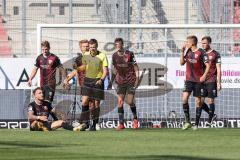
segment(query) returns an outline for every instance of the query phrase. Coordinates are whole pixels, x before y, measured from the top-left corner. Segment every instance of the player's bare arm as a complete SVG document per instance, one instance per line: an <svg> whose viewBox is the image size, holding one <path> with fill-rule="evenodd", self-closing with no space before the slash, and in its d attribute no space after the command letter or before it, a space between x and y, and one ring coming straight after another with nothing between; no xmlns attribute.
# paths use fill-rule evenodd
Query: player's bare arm
<svg viewBox="0 0 240 160"><path fill-rule="evenodd" d="M101 85L104 81L105 77L106 77L108 72L108 68L105 66L103 66L103 73L101 77L96 83L97 84Z"/></svg>
<svg viewBox="0 0 240 160"><path fill-rule="evenodd" d="M216 64L217 72L217 86L218 90L221 90L222 86L221 85L221 64L219 63Z"/></svg>
<svg viewBox="0 0 240 160"><path fill-rule="evenodd" d="M112 85L115 79L116 75L116 69L113 65L112 67L112 71L110 80L108 85L108 89L111 89L112 87Z"/></svg>
<svg viewBox="0 0 240 160"><path fill-rule="evenodd" d="M29 111L28 114L29 120L34 121L38 120L43 121L47 121L48 120L47 116L38 116L34 115L34 112L33 111Z"/></svg>
<svg viewBox="0 0 240 160"><path fill-rule="evenodd" d="M135 86L136 87L138 87L139 83L139 68L137 64L134 64L134 69L136 77Z"/></svg>
<svg viewBox="0 0 240 160"><path fill-rule="evenodd" d="M77 76L77 72L78 74L77 70L74 70L65 78L64 83L64 84L68 84L71 79L73 79L73 77Z"/></svg>
<svg viewBox="0 0 240 160"><path fill-rule="evenodd" d="M66 76L67 78L67 73L66 69L62 66L59 67L60 72L65 80Z"/></svg>
<svg viewBox="0 0 240 160"><path fill-rule="evenodd" d="M34 79L34 77L35 77L38 70L37 66L36 68L35 66L32 71L28 81L28 84L31 88L32 83L32 79Z"/></svg>
<svg viewBox="0 0 240 160"><path fill-rule="evenodd" d="M76 69L78 70L76 71L81 72L86 70L86 65L84 64L80 66Z"/></svg>
<svg viewBox="0 0 240 160"><path fill-rule="evenodd" d="M204 73L200 78L200 82L204 82L206 79L206 77L208 73L210 68L210 64L208 63L204 63L206 67Z"/></svg>

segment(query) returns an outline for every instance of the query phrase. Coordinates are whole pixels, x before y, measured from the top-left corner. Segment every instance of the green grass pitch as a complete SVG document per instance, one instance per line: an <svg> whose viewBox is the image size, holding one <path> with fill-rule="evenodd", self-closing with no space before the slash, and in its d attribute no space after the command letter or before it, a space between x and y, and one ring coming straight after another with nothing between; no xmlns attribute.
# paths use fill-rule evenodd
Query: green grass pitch
<svg viewBox="0 0 240 160"><path fill-rule="evenodd" d="M112 159L117 160L123 159L125 160L129 159L148 160L194 160L192 159L201 160L218 160L236 160L240 159L240 129L200 129L196 131L191 130L183 131L180 129L139 129L137 130L127 129L123 131L117 131L109 129L95 132L73 132L61 130L50 132L31 132L27 130L14 130L0 129L0 160L7 160L19 159L24 160L60 160L93 159L93 160L100 159L108 160Z"/></svg>

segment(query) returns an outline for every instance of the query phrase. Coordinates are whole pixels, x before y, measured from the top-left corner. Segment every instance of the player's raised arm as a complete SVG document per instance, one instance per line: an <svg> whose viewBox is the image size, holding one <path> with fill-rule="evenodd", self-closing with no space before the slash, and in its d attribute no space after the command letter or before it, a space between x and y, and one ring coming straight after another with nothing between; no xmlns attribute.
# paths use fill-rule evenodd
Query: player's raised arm
<svg viewBox="0 0 240 160"><path fill-rule="evenodd" d="M185 58L185 54L187 51L186 45L184 45L181 50L180 61L180 65L184 65L186 62Z"/></svg>

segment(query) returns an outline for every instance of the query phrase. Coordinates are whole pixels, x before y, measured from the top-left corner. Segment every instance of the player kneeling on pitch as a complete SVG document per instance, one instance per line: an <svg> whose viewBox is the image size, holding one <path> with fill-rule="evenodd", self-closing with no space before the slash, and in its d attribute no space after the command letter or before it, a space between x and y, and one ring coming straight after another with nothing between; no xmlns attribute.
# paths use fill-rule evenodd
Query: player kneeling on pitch
<svg viewBox="0 0 240 160"><path fill-rule="evenodd" d="M138 123L136 107L134 100L135 90L137 88L139 81L139 69L133 53L133 52L124 49L123 46L123 39L121 38L116 38L114 43L117 51L112 56L112 66L113 64L112 71L112 76L111 81L108 88L111 88L114 80L117 84L116 93L117 91L118 99L118 107L119 121L119 125L116 130L122 130L125 128L124 123L124 110L123 106L126 93L127 95L127 101L130 107L133 114L133 128L136 129L138 128Z"/></svg>
<svg viewBox="0 0 240 160"><path fill-rule="evenodd" d="M34 101L29 104L28 109L28 118L30 122L30 130L33 131L48 131L56 129L61 127L68 130L74 130L74 128L62 120L58 120L58 119L54 112L50 102L44 100L44 97L42 88L38 87L33 90L34 100ZM53 122L48 121L49 114L51 115L54 120Z"/></svg>

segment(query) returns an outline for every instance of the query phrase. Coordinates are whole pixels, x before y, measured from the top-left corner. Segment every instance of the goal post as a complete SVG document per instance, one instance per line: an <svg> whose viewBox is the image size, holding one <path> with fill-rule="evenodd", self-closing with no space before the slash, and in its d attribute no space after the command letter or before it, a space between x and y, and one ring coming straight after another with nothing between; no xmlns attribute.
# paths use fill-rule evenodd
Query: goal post
<svg viewBox="0 0 240 160"><path fill-rule="evenodd" d="M112 28L119 29L119 28L126 29L207 29L225 29L229 28L234 29L238 29L240 28L240 24L37 24L37 53L38 55L41 54L41 45L42 29L45 28L72 28L70 29L77 28L89 28L102 29L106 28L108 29Z"/></svg>
<svg viewBox="0 0 240 160"><path fill-rule="evenodd" d="M235 95L240 95L240 67L237 65L239 61L238 55L240 43L236 36L240 30L240 24L37 24L37 55L41 54L41 41L46 40L53 41L53 53L59 56L61 60L65 58L68 63L67 67L71 68L69 60L76 55L79 49L78 40L85 39L96 38L100 44L99 50L107 52L109 63L111 60L111 55L114 51L113 41L117 37L123 37L125 43L128 49L134 52L140 67L141 78L141 83L136 93L136 103L139 117L141 120L141 126L180 128L184 120L184 115L182 109L181 95L185 77L185 67L180 67L179 62L180 50L188 35L197 35L199 42L198 46L201 47L200 41L202 37L208 35L212 37L212 43L213 49L217 50L222 56L222 69L223 89L216 100L216 112L219 118L214 124L217 127L236 127L239 119L240 121L240 108L236 108L240 103L239 97ZM102 127L108 127L106 123L114 123L112 126L116 125L117 117L116 104L117 106L116 92L113 90L105 90L106 95L105 99L102 103L101 115L102 121ZM56 96L56 103L58 104L72 99L71 95L60 92ZM191 116L193 121L195 116L195 103L192 97L190 99ZM207 113L203 113L201 122L203 128L208 117ZM124 117L131 119L131 112L125 103L126 112Z"/></svg>

